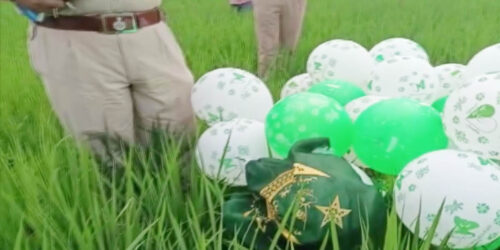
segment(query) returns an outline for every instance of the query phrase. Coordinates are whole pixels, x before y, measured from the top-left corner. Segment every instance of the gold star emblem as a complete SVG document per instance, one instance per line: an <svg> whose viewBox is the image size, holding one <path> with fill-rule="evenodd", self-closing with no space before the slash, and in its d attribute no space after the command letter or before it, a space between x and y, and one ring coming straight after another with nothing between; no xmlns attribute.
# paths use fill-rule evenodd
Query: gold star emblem
<svg viewBox="0 0 500 250"><path fill-rule="evenodd" d="M350 214L351 210L341 208L338 194L330 206L326 207L327 206L315 206L324 216L321 226L322 227L323 227L328 224L332 219L338 227L339 226L342 230L343 226L342 219L349 214Z"/></svg>

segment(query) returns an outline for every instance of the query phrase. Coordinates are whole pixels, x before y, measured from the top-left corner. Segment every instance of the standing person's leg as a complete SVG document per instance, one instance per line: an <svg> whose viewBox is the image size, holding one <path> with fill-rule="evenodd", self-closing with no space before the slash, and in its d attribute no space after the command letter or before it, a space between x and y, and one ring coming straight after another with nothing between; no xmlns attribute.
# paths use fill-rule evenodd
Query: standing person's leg
<svg viewBox="0 0 500 250"><path fill-rule="evenodd" d="M194 132L194 116L191 106L190 97L194 79L185 61L183 53L170 29L165 23L161 23L145 28L134 34L125 34L120 36L124 55L129 69L129 76L132 83L132 96L134 104L136 123L136 134L140 142L146 145L149 141L149 136L152 129L160 129L175 133Z"/></svg>
<svg viewBox="0 0 500 250"><path fill-rule="evenodd" d="M256 34L258 41L258 73L260 77L265 77L274 60L278 53L280 41L280 0L253 0L253 4Z"/></svg>
<svg viewBox="0 0 500 250"><path fill-rule="evenodd" d="M284 0L283 2L281 20L281 45L286 49L292 52L296 49L300 36L304 17L306 8L306 0Z"/></svg>
<svg viewBox="0 0 500 250"><path fill-rule="evenodd" d="M88 141L95 153L105 160L114 160L114 153L111 158L103 140L106 135L118 138L130 143L134 141L134 130L131 94L126 77L126 71L122 63L117 36L100 34L95 32L67 31L39 27L35 27L32 37L29 41L30 56L34 68L40 75L53 108L64 126L70 130L80 140Z"/></svg>
<svg viewBox="0 0 500 250"><path fill-rule="evenodd" d="M194 82L194 78L187 65L182 51L169 27L163 22L143 29L137 33L121 36L126 62L130 69L130 76L132 83L132 95L134 104L136 123L136 135L139 142L144 145L150 145L159 142L162 148L152 148L155 150L172 149L179 154L169 154L166 159L177 161L179 168L170 168L172 177L179 173L182 179L182 187L185 191L189 185L190 169L193 157L191 150L190 140L195 130L194 116L191 104L191 90ZM156 138L151 138L152 134Z"/></svg>

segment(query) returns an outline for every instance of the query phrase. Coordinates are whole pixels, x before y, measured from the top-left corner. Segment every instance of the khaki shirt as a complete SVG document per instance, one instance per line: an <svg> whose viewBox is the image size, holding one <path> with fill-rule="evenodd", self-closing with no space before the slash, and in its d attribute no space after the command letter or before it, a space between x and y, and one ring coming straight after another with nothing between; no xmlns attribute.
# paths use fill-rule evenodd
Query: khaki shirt
<svg viewBox="0 0 500 250"><path fill-rule="evenodd" d="M70 0L75 9L66 8L58 12L62 15L77 15L96 14L115 13L137 11L142 11L152 9L161 5L162 0Z"/></svg>

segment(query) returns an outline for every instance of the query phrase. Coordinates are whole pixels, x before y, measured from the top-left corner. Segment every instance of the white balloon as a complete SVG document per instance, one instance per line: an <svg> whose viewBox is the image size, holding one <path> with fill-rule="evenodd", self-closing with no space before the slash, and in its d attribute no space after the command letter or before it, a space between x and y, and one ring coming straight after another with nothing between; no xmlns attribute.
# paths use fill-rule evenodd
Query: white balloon
<svg viewBox="0 0 500 250"><path fill-rule="evenodd" d="M477 77L481 75L486 74L500 72L500 43L486 48L477 53L468 63L466 72L465 76L466 80L472 80Z"/></svg>
<svg viewBox="0 0 500 250"><path fill-rule="evenodd" d="M464 78L464 73L466 69L466 66L461 64L445 64L435 67L436 72L438 76L439 82L439 86L437 90L437 98L445 97L452 93L455 90L463 87L467 84Z"/></svg>
<svg viewBox="0 0 500 250"><path fill-rule="evenodd" d="M228 122L221 122L216 124L205 131L199 139L197 146L196 157L198 165L205 174L211 178L220 178L235 186L246 186L245 166L249 161L267 157L269 157L269 153L265 133L265 126L262 122L246 119L235 119Z"/></svg>
<svg viewBox="0 0 500 250"><path fill-rule="evenodd" d="M192 89L192 104L194 111L198 118L206 122L210 125L222 121L228 121L237 118L246 118L264 122L267 114L273 105L273 100L270 91L262 81L251 73L239 69L231 68L222 68L207 73L199 79Z"/></svg>
<svg viewBox="0 0 500 250"><path fill-rule="evenodd" d="M432 241L433 245L439 245L449 233L453 231L448 243L448 247L462 249L485 245L497 239L500 234L500 167L489 160L484 159L474 154L448 149L426 154L415 160L405 167L398 177L394 190L394 196L397 213L405 226L414 232L417 221L420 220L420 230L419 237L423 239L431 227L442 204L444 205L436 231Z"/></svg>
<svg viewBox="0 0 500 250"><path fill-rule="evenodd" d="M387 97L379 96L363 96L352 101L348 103L345 107L346 111L350 117L353 122L355 122L359 115L365 110L369 107L383 100L389 99ZM344 156L345 160L352 164L365 169L369 169L367 165L360 161L353 149L351 148Z"/></svg>
<svg viewBox="0 0 500 250"><path fill-rule="evenodd" d="M436 90L438 88L439 82L437 75L433 67L426 61L411 57L395 57L388 60L378 63L374 68L371 75L371 80L368 86L369 90L368 93L372 95L379 95L393 97L402 97L417 100L425 103L430 104L437 99Z"/></svg>
<svg viewBox="0 0 500 250"><path fill-rule="evenodd" d="M295 76L288 80L282 89L281 94L281 99L282 99L288 96L302 92L304 92L310 87L314 84L314 82L310 76L306 73Z"/></svg>
<svg viewBox="0 0 500 250"><path fill-rule="evenodd" d="M471 85L453 92L449 97L446 103L443 113L443 122L447 136L462 150L471 151L488 158L500 159L500 73L480 76L472 81Z"/></svg>
<svg viewBox="0 0 500 250"><path fill-rule="evenodd" d="M400 56L413 57L429 61L428 55L422 46L415 42L411 40L404 38L391 38L381 42L377 44L370 50L370 54L373 59L377 62L382 62Z"/></svg>
<svg viewBox="0 0 500 250"><path fill-rule="evenodd" d="M365 90L370 77L370 72L373 66L373 61L365 48L355 42L346 40L331 40L316 47L310 55L307 62L307 71L316 83L329 79L330 80L341 80L353 83Z"/></svg>

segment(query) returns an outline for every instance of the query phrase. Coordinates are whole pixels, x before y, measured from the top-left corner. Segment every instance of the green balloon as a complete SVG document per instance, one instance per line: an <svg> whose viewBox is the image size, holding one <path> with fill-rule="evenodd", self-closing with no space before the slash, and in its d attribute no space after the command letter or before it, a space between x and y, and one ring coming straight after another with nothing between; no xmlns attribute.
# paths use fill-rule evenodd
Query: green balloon
<svg viewBox="0 0 500 250"><path fill-rule="evenodd" d="M344 155L352 144L353 130L353 124L347 113L344 109L337 101L322 95L305 92L293 95L286 98L277 103L271 110L267 116L266 121L266 135L270 146L274 152L283 157L287 156L292 146L297 142L304 139L326 137L330 139L330 145L331 149L335 155L340 156Z"/></svg>
<svg viewBox="0 0 500 250"><path fill-rule="evenodd" d="M351 101L358 98L366 95L362 89L356 85L352 83L344 81L334 80L326 80L316 84L309 88L308 92L321 94L334 99L339 102L343 106L344 106Z"/></svg>
<svg viewBox="0 0 500 250"><path fill-rule="evenodd" d="M357 119L355 125L355 133L353 145L354 150L360 160L372 169L385 174L396 175L411 161L428 152L447 148L448 140L445 134L441 118L438 112L431 107L423 105L415 101L408 99L388 99L375 104L365 110Z"/></svg>
<svg viewBox="0 0 500 250"><path fill-rule="evenodd" d="M435 101L432 105L433 109L434 108L441 113L443 112L444 108L445 105L448 98L448 96L444 96L446 97L443 97Z"/></svg>

